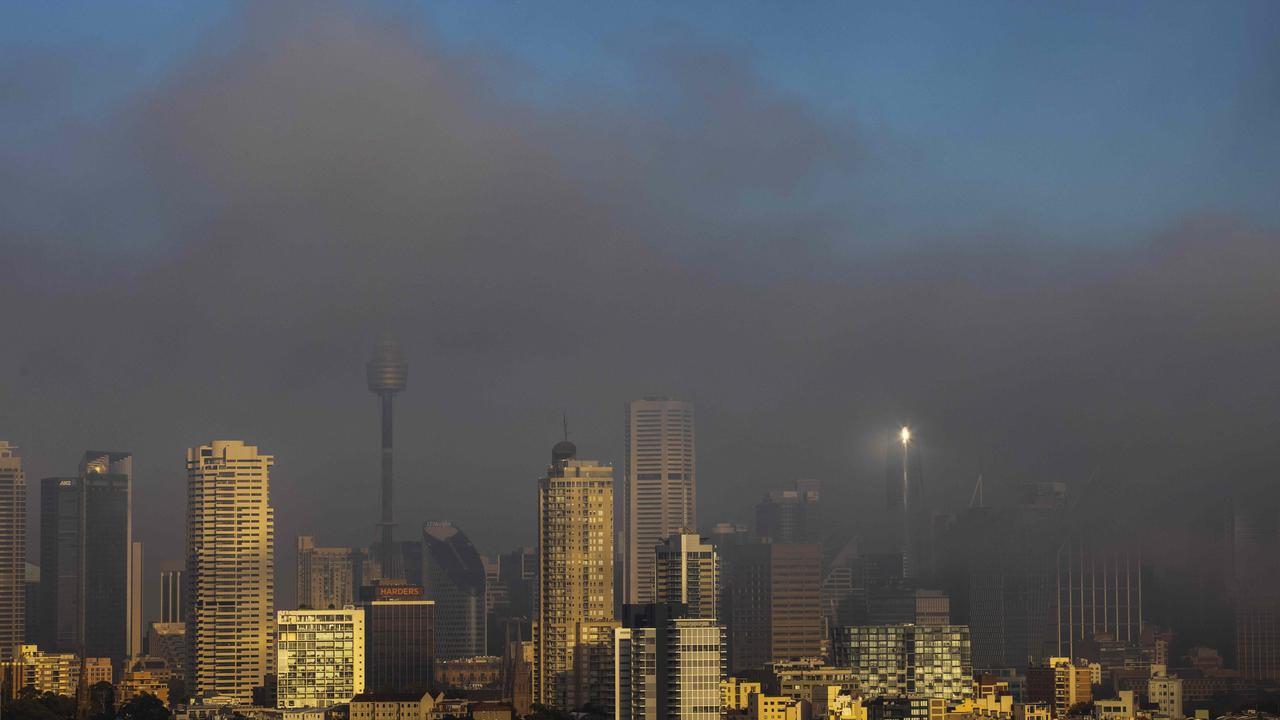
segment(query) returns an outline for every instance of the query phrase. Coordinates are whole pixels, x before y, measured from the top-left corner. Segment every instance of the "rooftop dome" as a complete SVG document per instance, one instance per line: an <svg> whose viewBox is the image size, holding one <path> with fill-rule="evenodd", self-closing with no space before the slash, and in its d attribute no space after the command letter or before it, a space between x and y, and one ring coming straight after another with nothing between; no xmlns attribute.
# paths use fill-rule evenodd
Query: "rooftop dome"
<svg viewBox="0 0 1280 720"><path fill-rule="evenodd" d="M553 463L558 463L575 458L577 452L576 445L569 440L565 439L556 443L553 447L552 452L552 459Z"/></svg>

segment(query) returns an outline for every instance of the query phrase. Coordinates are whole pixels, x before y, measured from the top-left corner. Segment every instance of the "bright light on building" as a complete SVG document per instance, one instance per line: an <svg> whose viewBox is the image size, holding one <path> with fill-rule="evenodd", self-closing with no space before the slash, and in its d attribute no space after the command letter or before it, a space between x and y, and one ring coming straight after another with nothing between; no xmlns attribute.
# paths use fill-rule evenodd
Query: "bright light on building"
<svg viewBox="0 0 1280 720"><path fill-rule="evenodd" d="M904 445L910 442L911 436L911 432L909 428L903 425L900 432L900 437L901 441Z"/></svg>

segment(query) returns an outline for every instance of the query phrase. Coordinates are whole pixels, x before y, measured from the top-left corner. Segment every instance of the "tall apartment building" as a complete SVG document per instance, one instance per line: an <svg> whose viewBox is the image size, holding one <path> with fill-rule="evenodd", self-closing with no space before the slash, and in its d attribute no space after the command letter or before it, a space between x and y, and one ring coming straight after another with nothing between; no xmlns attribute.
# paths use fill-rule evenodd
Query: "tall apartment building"
<svg viewBox="0 0 1280 720"><path fill-rule="evenodd" d="M160 572L160 623L180 623L185 621L184 586L183 569L165 569Z"/></svg>
<svg viewBox="0 0 1280 720"><path fill-rule="evenodd" d="M733 547L726 553L725 610L729 635L730 670L735 672L761 668L768 662L822 656L823 632L820 587L820 554L818 545L785 545L763 543Z"/></svg>
<svg viewBox="0 0 1280 720"><path fill-rule="evenodd" d="M340 609L352 604L354 587L352 549L347 547L317 547L312 536L299 535L297 539L296 601L299 608L322 609L334 608Z"/></svg>
<svg viewBox="0 0 1280 720"><path fill-rule="evenodd" d="M828 525L822 520L821 482L817 480L796 480L792 489L769 491L756 506L756 537L780 544L821 544L821 533Z"/></svg>
<svg viewBox="0 0 1280 720"><path fill-rule="evenodd" d="M613 681L617 720L664 720L668 718L687 720L716 720L720 719L720 683L726 676L725 630L712 619L684 617L684 607L677 604L650 604L642 606L626 605L624 624L614 633Z"/></svg>
<svg viewBox="0 0 1280 720"><path fill-rule="evenodd" d="M926 626L905 624L881 626L854 626L837 628L835 642L835 659L837 665L850 668L859 680L862 696L868 698L898 696L941 698L952 704L974 697L974 690L969 627L960 625Z"/></svg>
<svg viewBox="0 0 1280 720"><path fill-rule="evenodd" d="M187 598L188 691L195 696L224 696L246 703L251 701L253 688L262 685L274 659L274 513L269 500L269 474L274 458L239 440L219 440L187 450L188 487L186 568Z"/></svg>
<svg viewBox="0 0 1280 720"><path fill-rule="evenodd" d="M368 588L370 595L361 598L365 614L366 633L365 638L365 688L374 693L424 693L434 689L434 668L436 627L436 607L433 601L425 600L421 587L391 582L377 584Z"/></svg>
<svg viewBox="0 0 1280 720"><path fill-rule="evenodd" d="M671 536L655 548L656 574L656 602L665 604L676 603L685 605L687 617L715 620L719 617L720 572L719 557L714 546L696 534L682 532Z"/></svg>
<svg viewBox="0 0 1280 720"><path fill-rule="evenodd" d="M484 655L486 650L486 577L483 559L465 534L448 522L427 522L423 528L423 582L425 596L436 602L436 656L444 660Z"/></svg>
<svg viewBox="0 0 1280 720"><path fill-rule="evenodd" d="M1075 664L1069 658L1059 657L1049 657L1045 663L1026 668L1026 700L1031 703L1045 703L1051 707L1054 718L1061 720L1067 717L1069 709L1078 703L1086 703L1092 700L1093 673L1089 667Z"/></svg>
<svg viewBox="0 0 1280 720"><path fill-rule="evenodd" d="M613 467L588 460L576 460L576 447L566 439L553 446L552 461L539 483L538 502L539 560L537 618L535 627L534 702L569 710L600 699L596 693L613 687L594 687L589 678L601 657L611 661L614 598Z"/></svg>
<svg viewBox="0 0 1280 720"><path fill-rule="evenodd" d="M363 609L348 607L341 609L318 609L282 610L277 613L277 707L283 709L306 708L327 708L350 701L354 696L365 691L365 613Z"/></svg>
<svg viewBox="0 0 1280 720"><path fill-rule="evenodd" d="M90 451L83 455L76 478L45 478L41 484L41 565L50 569L42 572L40 640L51 650L76 651L120 661L141 650L140 588L136 587L141 578L141 553L133 548L131 520L132 492L132 454L122 452Z"/></svg>
<svg viewBox="0 0 1280 720"><path fill-rule="evenodd" d="M15 648L24 643L26 620L25 598L26 594L26 482L17 448L6 441L0 440L0 659L12 658Z"/></svg>
<svg viewBox="0 0 1280 720"><path fill-rule="evenodd" d="M686 401L654 396L630 402L627 406L625 436L625 514L626 558L624 598L628 604L654 602L655 559L653 549L674 533L696 528L696 460L693 403Z"/></svg>

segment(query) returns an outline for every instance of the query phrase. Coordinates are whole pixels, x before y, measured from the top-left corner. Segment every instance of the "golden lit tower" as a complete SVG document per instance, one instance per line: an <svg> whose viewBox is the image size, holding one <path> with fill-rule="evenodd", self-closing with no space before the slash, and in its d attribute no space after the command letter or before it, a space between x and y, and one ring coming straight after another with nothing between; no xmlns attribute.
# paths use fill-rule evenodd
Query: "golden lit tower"
<svg viewBox="0 0 1280 720"><path fill-rule="evenodd" d="M398 342L393 339L384 339L377 344L373 355L367 364L367 380L369 390L379 396L381 403L381 511L379 523L379 546L378 557L381 563L383 577L388 577L392 570L395 553L393 547L393 399L396 394L405 390L407 385L407 365Z"/></svg>
<svg viewBox="0 0 1280 720"><path fill-rule="evenodd" d="M271 667L274 654L274 513L269 501L269 473L274 457L260 454L257 447L235 440L217 440L188 450L187 560L186 577L187 688L195 697L225 696L241 704L251 701L253 688L261 686Z"/></svg>
<svg viewBox="0 0 1280 720"><path fill-rule="evenodd" d="M613 467L588 460L576 460L576 448L568 439L555 444L546 476L540 480L538 498L539 564L537 616L535 627L534 701L566 710L576 709L589 702L611 707L612 703L608 666L612 655L612 632L618 624L613 617L614 586L613 581Z"/></svg>

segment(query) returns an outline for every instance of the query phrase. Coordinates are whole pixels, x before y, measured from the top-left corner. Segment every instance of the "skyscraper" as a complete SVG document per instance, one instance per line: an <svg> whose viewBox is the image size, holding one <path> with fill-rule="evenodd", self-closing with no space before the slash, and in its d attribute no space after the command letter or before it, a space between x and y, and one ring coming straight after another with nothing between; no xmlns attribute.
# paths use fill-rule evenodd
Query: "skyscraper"
<svg viewBox="0 0 1280 720"><path fill-rule="evenodd" d="M322 609L332 608L340 609L354 603L353 592L354 588L352 550L346 547L317 547L312 536L297 536L297 549L296 601L299 608Z"/></svg>
<svg viewBox="0 0 1280 720"><path fill-rule="evenodd" d="M25 631L26 494L26 482L17 448L6 441L0 440L0 660L11 659L15 648L23 644Z"/></svg>
<svg viewBox="0 0 1280 720"><path fill-rule="evenodd" d="M595 699L592 690L605 690L586 677L601 656L612 657L613 599L613 468L593 461L576 459L576 447L566 439L554 445L546 476L540 480L538 498L539 562L537 620L535 631L534 701L563 709L575 709Z"/></svg>
<svg viewBox="0 0 1280 720"><path fill-rule="evenodd" d="M81 556L83 599L81 606L81 636L84 656L107 657L119 661L128 657L132 632L131 596L133 569L131 513L132 499L132 454L120 452L90 451L85 453L80 464L82 548Z"/></svg>
<svg viewBox="0 0 1280 720"><path fill-rule="evenodd" d="M719 557L714 546L695 533L684 532L673 535L655 548L656 560L656 603L678 603L686 606L685 615L691 618L717 620L720 588L720 570Z"/></svg>
<svg viewBox="0 0 1280 720"><path fill-rule="evenodd" d="M629 402L626 415L625 484L625 530L626 536L625 601L629 603L648 603L654 601L654 547L683 528L696 528L696 461L694 426L694 408L691 402L655 396Z"/></svg>
<svg viewBox="0 0 1280 720"><path fill-rule="evenodd" d="M184 574L182 569L167 569L160 572L160 618L159 622L168 624L173 623L180 623L185 621L184 599Z"/></svg>
<svg viewBox="0 0 1280 720"><path fill-rule="evenodd" d="M81 596L80 587L82 540L80 521L82 499L80 478L43 478L41 482L40 563L42 568L39 607L31 610L40 614L38 644L47 652L63 652L76 650L80 643Z"/></svg>
<svg viewBox="0 0 1280 720"><path fill-rule="evenodd" d="M1062 544L1057 553L1055 606L1056 616L1056 655L1069 658L1079 657L1078 648L1102 633L1121 643L1135 646L1142 635L1144 623L1142 601L1142 554L1138 548L1087 540L1070 539Z"/></svg>
<svg viewBox="0 0 1280 720"><path fill-rule="evenodd" d="M725 591L731 671L755 670L772 661L821 656L823 638L820 587L820 554L818 545L786 545L761 543L734 547L727 553Z"/></svg>
<svg viewBox="0 0 1280 720"><path fill-rule="evenodd" d="M284 610L277 613L277 707L282 709L305 708L327 708L350 701L352 697L364 691L365 677L365 610L348 607L344 609Z"/></svg>
<svg viewBox="0 0 1280 720"><path fill-rule="evenodd" d="M275 459L238 440L218 440L188 450L187 573L188 691L197 696L228 696L239 702L250 702L253 688L262 684L272 662L274 638L274 513L269 501L269 472Z"/></svg>
<svg viewBox="0 0 1280 720"><path fill-rule="evenodd" d="M785 544L816 544L821 542L821 532L826 526L821 517L821 482L817 480L796 480L793 489L769 491L756 507L756 533L758 538L767 538L774 543Z"/></svg>
<svg viewBox="0 0 1280 720"><path fill-rule="evenodd" d="M661 603L640 606L626 605L623 624L614 634L614 692L617 720L665 720L672 717L687 720L718 720L722 717L720 707L720 683L726 672L725 631L714 619L688 618L682 605Z"/></svg>
<svg viewBox="0 0 1280 720"><path fill-rule="evenodd" d="M380 397L381 412L381 512L378 524L379 534L379 560L381 568L381 577L385 579L395 577L396 552L394 547L393 490L393 399L396 394L405 390L407 385L407 366L398 342L393 339L383 339L377 346L366 367L368 389Z"/></svg>
<svg viewBox="0 0 1280 720"><path fill-rule="evenodd" d="M924 536L926 532L923 477L918 449L910 429L904 426L895 437L889 441L887 452L886 495L889 525L890 547L903 556L903 573L905 578L919 578L924 570Z"/></svg>
<svg viewBox="0 0 1280 720"><path fill-rule="evenodd" d="M436 603L437 630L436 635L436 656L442 660L485 655L486 623L486 580L483 560L466 535L448 522L427 522L423 528L423 575L425 596Z"/></svg>
<svg viewBox="0 0 1280 720"><path fill-rule="evenodd" d="M134 554L131 521L132 487L132 454L122 452L90 451L83 455L76 478L45 478L41 484L41 565L50 569L41 576L41 640L49 650L78 652L90 657L108 657L118 662L141 650L140 589L135 586L141 579L141 557Z"/></svg>
<svg viewBox="0 0 1280 720"><path fill-rule="evenodd" d="M1280 509L1270 493L1263 493L1258 496L1242 495L1234 499L1226 530L1228 577L1228 586L1234 618L1235 665L1244 677L1255 680L1280 681Z"/></svg>

